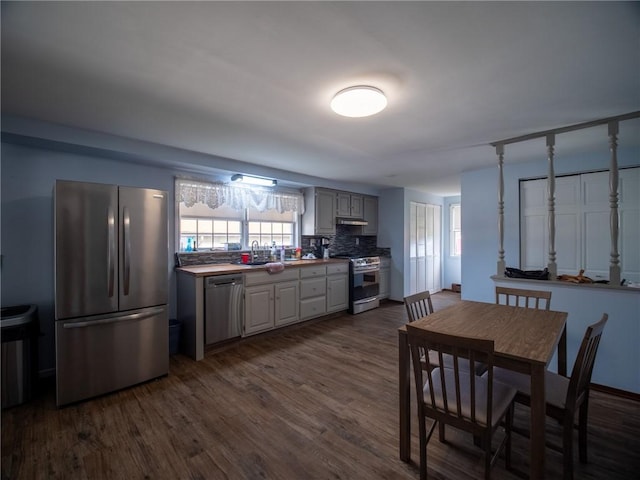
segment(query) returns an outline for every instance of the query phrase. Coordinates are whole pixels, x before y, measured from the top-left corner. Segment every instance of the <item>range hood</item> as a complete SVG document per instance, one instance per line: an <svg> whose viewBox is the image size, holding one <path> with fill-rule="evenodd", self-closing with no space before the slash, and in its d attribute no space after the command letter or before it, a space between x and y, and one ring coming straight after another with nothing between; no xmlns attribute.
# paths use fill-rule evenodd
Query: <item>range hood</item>
<svg viewBox="0 0 640 480"><path fill-rule="evenodd" d="M368 223L367 221L363 219L347 218L342 218L338 217L337 219L336 217L336 224L341 225L365 226L367 227Z"/></svg>

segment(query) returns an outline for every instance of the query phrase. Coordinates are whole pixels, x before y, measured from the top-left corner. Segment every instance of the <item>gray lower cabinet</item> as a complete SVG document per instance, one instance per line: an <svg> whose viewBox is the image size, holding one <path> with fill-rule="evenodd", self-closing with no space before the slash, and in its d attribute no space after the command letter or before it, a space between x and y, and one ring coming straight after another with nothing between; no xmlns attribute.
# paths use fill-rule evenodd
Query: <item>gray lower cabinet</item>
<svg viewBox="0 0 640 480"><path fill-rule="evenodd" d="M288 267L283 271L272 275L263 270L244 273L244 322L242 335L247 336L263 332L304 320L319 317L326 314L348 309L348 262L341 262L294 267ZM196 360L204 359L205 336L204 293L204 277L178 270L177 275L178 298L177 307L177 315L182 324L181 352Z"/></svg>
<svg viewBox="0 0 640 480"><path fill-rule="evenodd" d="M245 287L245 315L244 334L248 335L268 330L273 328L275 324L274 319L275 318L274 305L275 298L273 285L259 285L251 287Z"/></svg>
<svg viewBox="0 0 640 480"><path fill-rule="evenodd" d="M379 298L384 299L389 298L390 294L390 267L391 259L389 258L382 257L381 260L379 278Z"/></svg>
<svg viewBox="0 0 640 480"><path fill-rule="evenodd" d="M298 306L299 300L299 285L298 281L291 281L289 282L279 283L274 285L275 300L274 309L275 314L274 319L275 325L276 327L297 322L300 318Z"/></svg>
<svg viewBox="0 0 640 480"><path fill-rule="evenodd" d="M317 317L326 314L326 266L313 266L301 268L300 277L300 316L301 320Z"/></svg>
<svg viewBox="0 0 640 480"><path fill-rule="evenodd" d="M244 305L245 309L244 336L252 335L297 322L348 309L348 262L312 265L297 268L288 268L277 274L270 274L264 271L245 273Z"/></svg>
<svg viewBox="0 0 640 480"><path fill-rule="evenodd" d="M299 268L288 268L281 272L273 275L265 271L250 273L245 274L245 290L244 294L245 310L244 335L251 335L272 329L279 326L297 322L299 318Z"/></svg>
<svg viewBox="0 0 640 480"><path fill-rule="evenodd" d="M340 263L327 265L326 288L327 288L326 299L326 309L327 313L335 312L348 309L348 263Z"/></svg>

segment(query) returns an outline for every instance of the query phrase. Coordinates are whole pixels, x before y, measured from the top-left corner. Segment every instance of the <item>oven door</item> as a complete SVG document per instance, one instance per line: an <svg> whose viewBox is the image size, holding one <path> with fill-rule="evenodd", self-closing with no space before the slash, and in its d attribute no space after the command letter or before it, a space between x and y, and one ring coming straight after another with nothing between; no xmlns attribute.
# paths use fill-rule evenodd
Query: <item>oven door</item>
<svg viewBox="0 0 640 480"><path fill-rule="evenodd" d="M354 269L352 281L352 292L353 290L352 302L373 298L379 296L379 267L374 267L376 268L358 270Z"/></svg>

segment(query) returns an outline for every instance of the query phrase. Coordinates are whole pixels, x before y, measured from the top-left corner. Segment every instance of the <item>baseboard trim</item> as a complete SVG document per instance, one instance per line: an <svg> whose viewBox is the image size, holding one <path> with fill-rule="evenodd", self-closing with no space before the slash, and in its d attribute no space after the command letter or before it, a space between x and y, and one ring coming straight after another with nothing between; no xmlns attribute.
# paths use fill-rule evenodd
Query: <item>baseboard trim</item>
<svg viewBox="0 0 640 480"><path fill-rule="evenodd" d="M392 298L388 298L381 300L381 304L389 303L390 304L404 304L404 302L400 300L390 299Z"/></svg>
<svg viewBox="0 0 640 480"><path fill-rule="evenodd" d="M619 389L603 385L591 383L590 387L592 390L607 394L618 397L628 399L633 401L640 402L640 394Z"/></svg>

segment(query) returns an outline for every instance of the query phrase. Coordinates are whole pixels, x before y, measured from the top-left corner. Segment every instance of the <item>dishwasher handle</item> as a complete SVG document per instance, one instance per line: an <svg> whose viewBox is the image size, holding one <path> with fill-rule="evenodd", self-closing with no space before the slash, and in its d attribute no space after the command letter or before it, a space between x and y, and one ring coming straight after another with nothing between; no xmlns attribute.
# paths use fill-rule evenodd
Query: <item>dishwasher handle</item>
<svg viewBox="0 0 640 480"><path fill-rule="evenodd" d="M243 284L242 276L232 275L222 275L220 276L210 276L205 278L205 288L233 287L234 286Z"/></svg>

